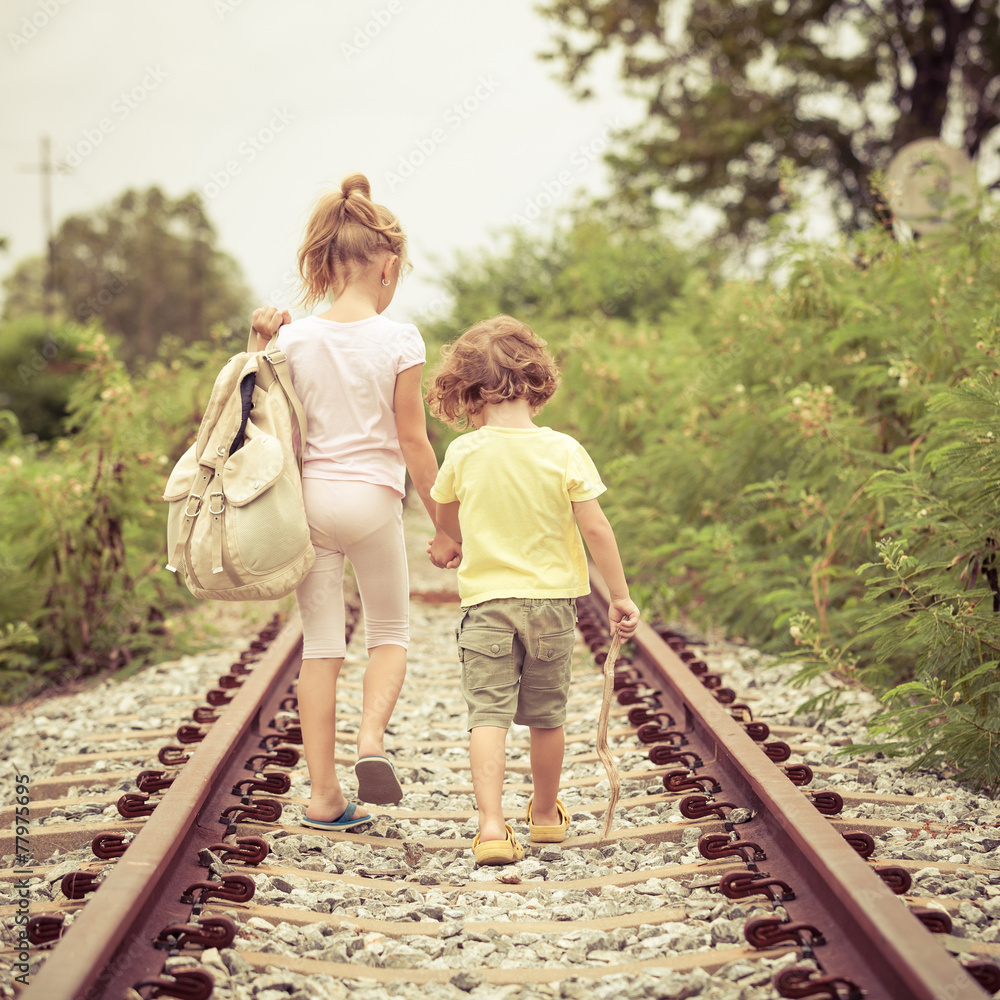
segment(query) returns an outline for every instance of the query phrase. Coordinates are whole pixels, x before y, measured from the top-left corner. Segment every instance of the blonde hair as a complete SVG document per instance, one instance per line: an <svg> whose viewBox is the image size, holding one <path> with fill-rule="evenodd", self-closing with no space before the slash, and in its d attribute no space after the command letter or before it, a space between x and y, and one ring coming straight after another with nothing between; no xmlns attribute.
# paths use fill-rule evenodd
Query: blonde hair
<svg viewBox="0 0 1000 1000"><path fill-rule="evenodd" d="M523 398L537 411L554 395L561 379L556 364L546 349L546 343L525 324L507 315L501 315L474 325L453 343L441 349L443 360L433 373L435 381L425 397L432 413L454 426L467 426L469 416L480 412L485 405Z"/></svg>
<svg viewBox="0 0 1000 1000"><path fill-rule="evenodd" d="M393 254L399 257L399 274L410 267L406 251L407 239L396 216L385 207L372 202L369 182L363 174L355 173L345 178L339 191L331 191L321 196L312 210L298 254L298 267L303 287L300 300L307 308L324 299L328 293L338 296L357 270L370 264L384 254Z"/></svg>

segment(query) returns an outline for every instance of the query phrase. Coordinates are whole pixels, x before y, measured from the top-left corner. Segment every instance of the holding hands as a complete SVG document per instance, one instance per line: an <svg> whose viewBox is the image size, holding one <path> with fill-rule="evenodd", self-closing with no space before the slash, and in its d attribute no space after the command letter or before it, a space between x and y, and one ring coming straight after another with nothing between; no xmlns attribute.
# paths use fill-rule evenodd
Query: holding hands
<svg viewBox="0 0 1000 1000"><path fill-rule="evenodd" d="M445 533L438 531L428 543L426 550L433 565L442 569L448 569L457 568L462 558L462 551L461 546Z"/></svg>

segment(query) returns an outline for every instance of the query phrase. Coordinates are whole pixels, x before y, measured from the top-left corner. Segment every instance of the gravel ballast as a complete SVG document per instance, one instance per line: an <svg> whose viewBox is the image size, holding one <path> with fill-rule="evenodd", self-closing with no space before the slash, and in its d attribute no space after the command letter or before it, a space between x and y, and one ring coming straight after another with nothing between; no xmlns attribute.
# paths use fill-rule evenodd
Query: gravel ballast
<svg viewBox="0 0 1000 1000"><path fill-rule="evenodd" d="M768 900L727 902L701 873L643 879L642 871L703 862L696 845L702 830L690 825L677 843L629 838L628 829L683 821L675 801L618 807L614 830L623 835L600 846L560 849L528 844L523 812L531 789L527 775L508 770L504 801L509 821L528 850L525 861L501 868L476 869L470 850L423 850L422 843L442 837L472 840L475 819L380 818L362 832L392 838L386 848L277 829L266 835L273 848L265 866L304 870L304 874L257 872L255 904L284 908L297 919L243 917L235 948L205 952L201 962L216 976L218 1000L445 998L703 997L707 1000L771 1000L774 970L798 960L732 961L713 972L648 969L636 975L593 978L594 971L627 962L648 962L683 952L745 947L742 929L747 918L775 912ZM911 893L948 902L957 938L1000 945L1000 803L929 772L906 773L904 761L867 755L856 769L839 752L847 742L867 742L863 724L878 704L860 691L846 717L825 721L795 711L812 690L790 686L793 666L775 666L746 646L715 642L698 652L759 718L772 725L813 726L796 761L846 770L814 779L813 788L916 797L912 804L848 802L843 817L903 822L927 828L892 828L876 838L878 859L918 862ZM120 683L103 682L73 695L46 699L0 730L2 806L12 806L17 775L49 777L62 756L139 748L130 732L176 728L227 670L239 646L151 667ZM454 642L457 607L418 599L411 605L411 641L405 710L396 712L386 741L390 753L413 764L400 769L405 811L473 811L469 780L464 707L458 695ZM383 970L434 969L444 982L376 981L254 969L240 953L287 955ZM594 750L600 672L580 642L570 703L567 730L567 757ZM570 834L600 833L604 816L588 807L608 798L609 786L599 761L567 765L564 779L600 778L596 784L568 784L561 796L571 816ZM94 860L88 846L70 855L33 858L33 864L56 866L30 881L32 914L61 899L60 876ZM453 576L420 563L426 529L418 512L409 510L412 586L417 594L454 588ZM105 782L79 787L79 794L113 796L135 788L136 763L98 755L86 770L108 775ZM32 819L31 827L120 819L113 800L72 805ZM343 672L343 731L356 725L357 706L350 703L364 666L363 629L356 630ZM602 921L639 911L650 921L631 926L535 931L526 926L538 922ZM558 970L565 977L550 983L489 983L490 969ZM633 736L616 740L621 771L650 769L646 751ZM528 765L526 730L515 726L508 744L508 764ZM660 781L625 780L621 800L662 794ZM578 880L637 873L623 883L593 891L572 886ZM10 959L0 958L0 997L14 997ZM379 931L371 922L411 923L421 933L401 935ZM290 797L309 797L304 768L294 773ZM129 717L118 740L106 741L110 717ZM280 823L296 824L306 806L289 802ZM13 883L0 884L0 905L16 905ZM5 918L2 930L7 948L16 943L16 928ZM505 934L481 926L493 920L518 925ZM344 767L342 777L348 796L355 790L353 774ZM426 742L454 742L459 749L414 747ZM513 881L512 891L497 891L499 877ZM627 726L619 708L610 728Z"/></svg>

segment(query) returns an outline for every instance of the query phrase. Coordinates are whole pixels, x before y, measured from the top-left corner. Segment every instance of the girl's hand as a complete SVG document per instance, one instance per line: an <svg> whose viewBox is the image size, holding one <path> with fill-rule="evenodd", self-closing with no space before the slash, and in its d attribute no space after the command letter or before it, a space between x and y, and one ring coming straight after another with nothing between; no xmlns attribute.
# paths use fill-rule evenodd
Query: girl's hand
<svg viewBox="0 0 1000 1000"><path fill-rule="evenodd" d="M640 618L640 613L638 608L630 599L626 598L613 601L609 609L609 621L612 633L617 632L622 640L630 638L637 630Z"/></svg>
<svg viewBox="0 0 1000 1000"><path fill-rule="evenodd" d="M287 310L279 312L276 307L268 305L254 310L251 323L253 329L262 341L267 342L275 335L280 327L291 322L290 314Z"/></svg>
<svg viewBox="0 0 1000 1000"><path fill-rule="evenodd" d="M446 534L442 532L437 532L433 539L428 542L427 550L431 563L438 568L445 569L457 568L461 561L462 555L461 546L456 543Z"/></svg>

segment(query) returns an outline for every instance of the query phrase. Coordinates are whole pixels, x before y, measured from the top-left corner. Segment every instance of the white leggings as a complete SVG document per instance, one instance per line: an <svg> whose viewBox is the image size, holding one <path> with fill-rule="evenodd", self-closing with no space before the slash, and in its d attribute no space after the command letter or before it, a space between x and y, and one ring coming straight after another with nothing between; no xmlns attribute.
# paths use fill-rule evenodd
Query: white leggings
<svg viewBox="0 0 1000 1000"><path fill-rule="evenodd" d="M364 612L366 648L370 649L383 644L408 645L409 586L402 522L402 500L390 487L360 482L307 478L303 480L304 503L316 556L315 564L296 591L304 635L303 658L342 657L346 654L343 578L345 557L353 565Z"/></svg>

